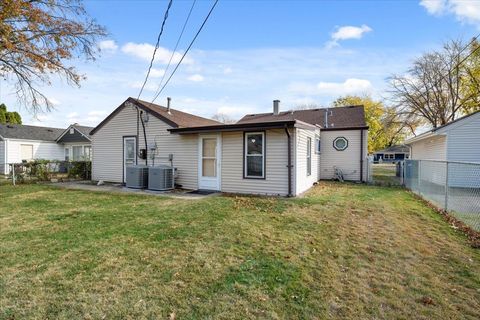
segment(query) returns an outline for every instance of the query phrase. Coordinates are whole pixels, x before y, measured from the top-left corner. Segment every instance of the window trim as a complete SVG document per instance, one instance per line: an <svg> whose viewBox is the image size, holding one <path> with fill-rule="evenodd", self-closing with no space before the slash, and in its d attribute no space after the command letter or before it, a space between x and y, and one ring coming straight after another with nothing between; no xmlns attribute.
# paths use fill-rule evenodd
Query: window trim
<svg viewBox="0 0 480 320"><path fill-rule="evenodd" d="M264 131L244 131L243 134L243 179L248 179L265 180L266 178L266 131L262 130ZM247 173L247 148L248 144L246 143L247 139L248 136L254 134L261 134L263 139L262 154L263 161L262 165L263 169L262 176L248 176Z"/></svg>
<svg viewBox="0 0 480 320"><path fill-rule="evenodd" d="M312 170L312 139L311 137L307 137L306 147L307 151L306 158L307 163L306 168L306 175L307 177L311 176Z"/></svg>
<svg viewBox="0 0 480 320"><path fill-rule="evenodd" d="M333 140L333 146L335 150L340 151L344 151L348 148L349 144L348 138L347 140L345 137L341 136L337 137ZM341 139L345 140L346 143L345 148L341 149L342 148L337 148L336 143L336 142Z"/></svg>

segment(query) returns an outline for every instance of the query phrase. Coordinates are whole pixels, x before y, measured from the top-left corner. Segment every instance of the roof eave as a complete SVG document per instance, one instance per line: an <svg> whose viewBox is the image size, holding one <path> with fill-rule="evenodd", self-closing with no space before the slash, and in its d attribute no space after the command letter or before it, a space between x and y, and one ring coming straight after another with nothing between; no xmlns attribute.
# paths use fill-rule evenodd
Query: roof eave
<svg viewBox="0 0 480 320"><path fill-rule="evenodd" d="M370 128L367 126L350 126L348 127L337 127L321 128L321 131L333 131L350 130L367 130Z"/></svg>
<svg viewBox="0 0 480 320"><path fill-rule="evenodd" d="M228 124L220 125L204 126L194 127L176 128L168 129L169 132L179 134L192 134L197 133L218 132L241 131L245 130L264 129L276 129L288 127L295 127L295 124L304 126L301 124L297 124L297 121L293 120L289 120L287 121L265 122L261 123L235 124ZM308 126L315 127L310 125Z"/></svg>

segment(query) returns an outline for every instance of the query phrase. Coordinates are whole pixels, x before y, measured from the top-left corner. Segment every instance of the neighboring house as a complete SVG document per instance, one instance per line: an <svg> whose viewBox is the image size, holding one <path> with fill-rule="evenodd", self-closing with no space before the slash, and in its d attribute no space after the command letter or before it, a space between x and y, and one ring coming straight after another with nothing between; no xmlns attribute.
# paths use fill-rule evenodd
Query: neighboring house
<svg viewBox="0 0 480 320"><path fill-rule="evenodd" d="M364 110L362 106L279 112L279 101L274 101L274 113L247 115L235 124L224 124L173 109L129 98L91 132L93 152L92 169L92 180L125 183L125 166L133 164L146 164L150 165L168 163L168 155L173 153L173 164L177 171L176 184L186 189L205 189L233 193L243 193L269 195L297 195L305 191L320 179L333 179L336 166L343 171L346 180L366 181L367 134L369 130L365 123ZM148 146L148 160L139 159L140 150ZM146 143L141 119L144 119Z"/></svg>
<svg viewBox="0 0 480 320"><path fill-rule="evenodd" d="M8 164L13 163L19 163L35 159L56 160L82 160L91 158L91 145L89 133L93 128L81 126L77 124L72 125L65 129L13 124L0 125L0 174L6 174L10 171Z"/></svg>
<svg viewBox="0 0 480 320"><path fill-rule="evenodd" d="M410 145L410 158L414 160L442 160L466 162L480 162L480 111L458 119L452 122L429 131L406 141L405 144Z"/></svg>
<svg viewBox="0 0 480 320"><path fill-rule="evenodd" d="M410 150L409 146L403 145L396 145L374 152L373 154L374 158L373 159L374 163L383 162L393 162L402 161L409 158Z"/></svg>

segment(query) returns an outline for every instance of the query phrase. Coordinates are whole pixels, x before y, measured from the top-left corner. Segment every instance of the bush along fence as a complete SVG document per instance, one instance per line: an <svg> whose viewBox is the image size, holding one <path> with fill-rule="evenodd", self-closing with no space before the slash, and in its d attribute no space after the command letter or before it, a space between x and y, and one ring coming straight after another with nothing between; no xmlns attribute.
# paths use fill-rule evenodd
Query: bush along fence
<svg viewBox="0 0 480 320"><path fill-rule="evenodd" d="M34 160L34 161L18 163L13 163L9 164L9 171L8 178L11 179L13 184L18 183L22 183L32 181L46 181L70 179L81 180L91 180L91 161L66 161L44 160Z"/></svg>
<svg viewBox="0 0 480 320"><path fill-rule="evenodd" d="M480 163L422 160L406 160L404 166L404 183L407 188L434 204L436 206L447 211L459 220L470 226L473 230L480 231Z"/></svg>

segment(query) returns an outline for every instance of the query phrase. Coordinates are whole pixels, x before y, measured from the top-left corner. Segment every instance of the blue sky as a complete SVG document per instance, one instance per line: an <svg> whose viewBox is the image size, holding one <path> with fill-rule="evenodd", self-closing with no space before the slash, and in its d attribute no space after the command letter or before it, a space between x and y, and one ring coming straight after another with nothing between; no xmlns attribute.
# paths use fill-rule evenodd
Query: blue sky
<svg viewBox="0 0 480 320"><path fill-rule="evenodd" d="M468 39L480 31L480 1L472 0L378 1L237 1L221 0L182 65L156 103L165 104L166 96L171 96L174 108L208 117L220 112L239 119L243 114L270 111L272 99L280 99L283 111L301 104L313 103L327 106L336 98L346 94L369 93L378 98L386 97L387 79L391 74L404 72L415 57L426 51L439 47L443 41L453 38ZM86 7L90 15L107 28L110 35L99 44L102 49L101 57L94 62L70 61L87 79L80 88L71 88L60 80L42 89L56 106L54 111L33 117L25 110L18 107L9 84L2 81L0 97L12 109L19 110L27 124L64 127L73 122L94 126L129 96L137 96L141 82L144 78L166 6L168 1L85 1ZM157 87L192 2L174 0L162 39L152 75L141 98L150 102ZM213 2L197 0L190 20L179 48L182 54Z"/></svg>

